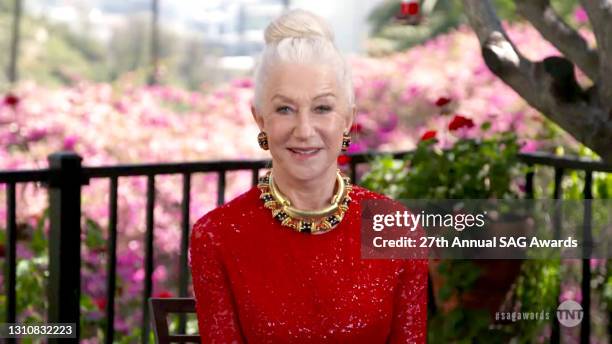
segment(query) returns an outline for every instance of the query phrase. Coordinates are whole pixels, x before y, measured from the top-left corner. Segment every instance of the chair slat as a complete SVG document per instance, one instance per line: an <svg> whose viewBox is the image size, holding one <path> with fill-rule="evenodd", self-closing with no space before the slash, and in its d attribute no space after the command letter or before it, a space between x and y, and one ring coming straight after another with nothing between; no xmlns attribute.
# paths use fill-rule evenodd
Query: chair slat
<svg viewBox="0 0 612 344"><path fill-rule="evenodd" d="M191 298L150 298L149 303L150 311L153 315L152 319L156 341L157 344L178 343L200 343L200 336L197 334L170 334L169 331L167 318L168 314L183 313L195 313L195 299Z"/></svg>

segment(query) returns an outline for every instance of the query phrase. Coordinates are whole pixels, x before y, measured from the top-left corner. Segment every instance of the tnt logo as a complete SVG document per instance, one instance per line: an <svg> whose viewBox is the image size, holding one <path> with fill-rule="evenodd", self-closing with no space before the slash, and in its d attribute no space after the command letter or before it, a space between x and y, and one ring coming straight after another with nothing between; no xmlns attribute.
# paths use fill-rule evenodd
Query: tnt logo
<svg viewBox="0 0 612 344"><path fill-rule="evenodd" d="M566 300L560 304L557 310L557 317L560 323L564 326L569 327L573 327L579 325L583 318L583 310L582 306L578 303L572 300Z"/></svg>

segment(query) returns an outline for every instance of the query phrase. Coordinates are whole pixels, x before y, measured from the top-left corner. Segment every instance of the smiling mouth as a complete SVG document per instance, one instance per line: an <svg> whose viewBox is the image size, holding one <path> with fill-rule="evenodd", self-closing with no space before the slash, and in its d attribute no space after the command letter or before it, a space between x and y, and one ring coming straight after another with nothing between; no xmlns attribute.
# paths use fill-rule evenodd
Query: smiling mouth
<svg viewBox="0 0 612 344"><path fill-rule="evenodd" d="M303 156L309 156L313 155L317 153L322 149L320 148L308 148L304 149L298 148L288 148L289 151L295 154Z"/></svg>

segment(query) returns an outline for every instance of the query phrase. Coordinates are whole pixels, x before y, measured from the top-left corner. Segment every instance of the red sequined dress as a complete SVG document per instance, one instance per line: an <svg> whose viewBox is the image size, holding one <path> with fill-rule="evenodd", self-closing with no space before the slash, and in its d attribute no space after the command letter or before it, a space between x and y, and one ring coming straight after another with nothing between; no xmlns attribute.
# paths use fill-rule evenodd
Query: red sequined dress
<svg viewBox="0 0 612 344"><path fill-rule="evenodd" d="M259 198L261 192L255 187L228 203L206 214L195 223L191 235L189 259L192 274L199 330L203 343L424 343L426 338L427 260L360 259L360 201L366 199L381 199L385 197L355 185L350 194L352 201L341 223L329 232L317 235L297 232L277 222Z"/></svg>

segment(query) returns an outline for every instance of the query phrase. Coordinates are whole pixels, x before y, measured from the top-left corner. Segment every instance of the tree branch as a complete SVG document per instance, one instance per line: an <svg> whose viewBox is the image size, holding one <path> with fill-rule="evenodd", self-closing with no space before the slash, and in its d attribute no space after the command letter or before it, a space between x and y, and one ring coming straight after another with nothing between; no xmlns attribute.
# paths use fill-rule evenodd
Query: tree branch
<svg viewBox="0 0 612 344"><path fill-rule="evenodd" d="M612 124L607 112L596 104L592 104L590 95L582 90L576 82L572 62L562 57L550 57L541 62L534 63L520 54L506 34L489 0L463 0L464 8L469 21L481 44L483 57L488 67L532 106L541 112L581 142L595 151L605 160L612 161Z"/></svg>
<svg viewBox="0 0 612 344"><path fill-rule="evenodd" d="M582 36L572 28L561 18L558 15L552 7L549 0L516 0L517 9L540 33L544 38L550 42L566 57L575 63L591 80L596 81L599 73L599 64L597 52L589 48L588 44Z"/></svg>
<svg viewBox="0 0 612 344"><path fill-rule="evenodd" d="M592 26L597 42L597 49L600 63L599 68L599 74L600 78L597 81L597 85L599 100L606 111L612 111L612 75L612 0L579 0L586 11Z"/></svg>

